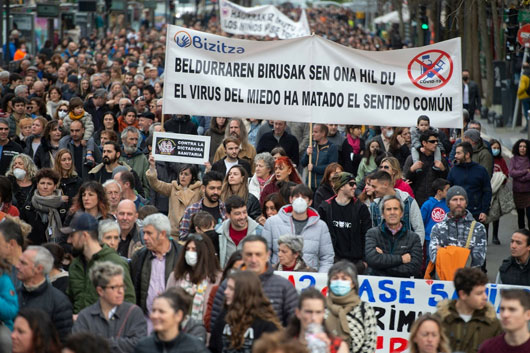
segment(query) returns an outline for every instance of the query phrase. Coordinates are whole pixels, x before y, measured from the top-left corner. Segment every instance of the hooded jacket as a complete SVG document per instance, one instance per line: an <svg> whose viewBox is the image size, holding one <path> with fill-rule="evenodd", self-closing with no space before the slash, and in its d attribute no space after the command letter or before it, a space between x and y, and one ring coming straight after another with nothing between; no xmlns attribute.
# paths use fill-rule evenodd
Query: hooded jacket
<svg viewBox="0 0 530 353"><path fill-rule="evenodd" d="M487 171L490 178L491 178L493 171L493 158L492 154L485 145L481 139L477 145L473 146L473 150L472 161L477 163L484 167Z"/></svg>
<svg viewBox="0 0 530 353"><path fill-rule="evenodd" d="M530 192L530 172L527 170L530 169L530 158L527 156L515 156L510 160L509 167L509 174L513 180L513 192Z"/></svg>
<svg viewBox="0 0 530 353"><path fill-rule="evenodd" d="M303 238L303 258L307 266L317 269L320 272L326 273L333 264L335 255L329 230L325 222L321 220L319 214L312 208L307 208L307 215L308 217L307 222L299 236ZM266 221L262 235L267 240L268 246L271 251L271 263L276 264L278 261L278 239L281 235L288 234L295 234L295 226L293 222L292 215L293 209L292 205L286 205L279 210L278 214L271 217Z"/></svg>
<svg viewBox="0 0 530 353"><path fill-rule="evenodd" d="M453 185L457 185L464 188L468 197L468 204L467 208L476 218L481 213L488 214L492 195L490 180L490 178L486 169L474 161L467 163L461 163L455 164L448 174L448 181Z"/></svg>
<svg viewBox="0 0 530 353"><path fill-rule="evenodd" d="M448 213L443 221L434 225L430 233L431 240L429 247L430 260L435 263L437 252L437 246L444 247L451 245L465 247L471 225L474 220L473 216L468 210L464 218L454 218ZM476 221L469 247L471 259L471 266L474 267L482 266L485 260L487 248L487 236L485 226Z"/></svg>
<svg viewBox="0 0 530 353"><path fill-rule="evenodd" d="M497 319L494 307L488 302L484 308L480 310L475 310L470 321L466 322L461 318L456 308L456 300L444 300L438 303L436 315L439 316L442 322L442 327L449 340L450 347L455 352L476 353L481 343L490 338L498 335L502 333L502 329L499 320Z"/></svg>
<svg viewBox="0 0 530 353"><path fill-rule="evenodd" d="M242 241L236 246L230 235L229 229L230 225L230 219L226 219L222 224L218 232L219 234L219 256L221 267L224 268L228 260L233 253L237 250L242 248ZM263 227L251 218L247 216L248 225L247 230L247 236L252 235L262 235Z"/></svg>

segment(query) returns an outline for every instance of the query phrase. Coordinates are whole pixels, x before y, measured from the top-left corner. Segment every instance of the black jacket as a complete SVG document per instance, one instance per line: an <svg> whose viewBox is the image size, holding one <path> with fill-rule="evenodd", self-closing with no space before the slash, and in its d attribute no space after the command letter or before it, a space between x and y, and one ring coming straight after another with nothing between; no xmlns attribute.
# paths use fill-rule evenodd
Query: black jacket
<svg viewBox="0 0 530 353"><path fill-rule="evenodd" d="M499 274L502 284L518 285L525 286L530 286L530 269L529 262L523 265L518 264L514 257L510 256L510 257L504 260L503 261L499 269Z"/></svg>
<svg viewBox="0 0 530 353"><path fill-rule="evenodd" d="M318 210L322 203L322 202L327 200L331 198L336 195L331 186L327 183L321 183L319 187L317 189L314 196L313 201L312 207Z"/></svg>
<svg viewBox="0 0 530 353"><path fill-rule="evenodd" d="M42 138L40 145L35 153L34 161L36 165L39 169L46 168L52 168L53 165L52 160L53 159L52 154L53 150L58 150L58 146L57 148L52 147L49 142L47 138Z"/></svg>
<svg viewBox="0 0 530 353"><path fill-rule="evenodd" d="M72 318L72 306L67 296L62 292L50 284L49 284L47 280L35 290L30 292L28 292L23 285L18 291L19 308L29 307L43 310L48 314L59 333L61 340L64 341L70 334L73 323Z"/></svg>
<svg viewBox="0 0 530 353"><path fill-rule="evenodd" d="M224 176L227 174L227 171L225 162L226 156L225 157L219 160L213 164L211 169L220 173ZM240 165L247 171L249 178L252 174L251 169L249 162L243 159L238 159L238 165Z"/></svg>
<svg viewBox="0 0 530 353"><path fill-rule="evenodd" d="M92 116L92 120L94 125L94 131L98 131L100 130L104 127L103 124L103 119L104 113L105 113L111 110L109 106L105 104L101 107L99 109L95 106L93 102L93 98L90 99L85 102L84 106L84 110Z"/></svg>
<svg viewBox="0 0 530 353"><path fill-rule="evenodd" d="M299 143L295 136L289 134L286 130L281 137L279 141L275 138L273 130L264 134L259 141L256 150L257 153L268 152L270 153L275 147L281 146L285 150L287 155L291 160L293 164L298 165L299 163Z"/></svg>
<svg viewBox="0 0 530 353"><path fill-rule="evenodd" d="M356 176L357 174L358 168L363 156L361 152L364 152L365 148L365 140L361 138L360 141L360 152L354 155L353 149L349 143L347 137L343 142L341 151L339 151L339 164L341 164L346 172L348 172Z"/></svg>
<svg viewBox="0 0 530 353"><path fill-rule="evenodd" d="M0 158L0 175L5 175L8 169L10 164L11 164L12 158L21 153L23 153L23 150L21 146L15 142L10 141L5 145L3 147L2 152Z"/></svg>
<svg viewBox="0 0 530 353"><path fill-rule="evenodd" d="M176 116L169 120L164 123L164 128L166 132L169 132L183 134L188 134L197 135L197 126L191 121L189 116L185 116L178 118Z"/></svg>
<svg viewBox="0 0 530 353"><path fill-rule="evenodd" d="M135 347L134 353L209 353L203 342L188 334L180 332L174 340L166 342L160 340L154 332L151 336L142 339Z"/></svg>
<svg viewBox="0 0 530 353"><path fill-rule="evenodd" d="M19 208L20 214L20 218L32 226L31 232L28 236L28 240L30 241L31 245L40 245L47 242L47 232L48 222L43 222L41 217L41 213L35 209L32 203L33 192L28 198L27 202L23 207ZM58 211L62 222L64 223L67 213L67 204L63 202Z"/></svg>
<svg viewBox="0 0 530 353"><path fill-rule="evenodd" d="M82 180L78 175L67 178L61 178L58 188L62 190L63 194L69 197L69 199L67 203L67 208L69 208L72 204L73 199L77 194L80 188L83 183L83 178Z"/></svg>
<svg viewBox="0 0 530 353"><path fill-rule="evenodd" d="M355 263L361 260L365 260L365 252L366 234L372 225L370 214L366 205L357 199L352 200L346 207L346 213L350 219L339 219L337 215L333 213L334 208L341 206L337 204L335 196L322 202L317 210L321 219L327 224L333 244L335 255L335 260L345 259ZM347 233L343 229L348 229ZM349 236L345 236L349 233Z"/></svg>

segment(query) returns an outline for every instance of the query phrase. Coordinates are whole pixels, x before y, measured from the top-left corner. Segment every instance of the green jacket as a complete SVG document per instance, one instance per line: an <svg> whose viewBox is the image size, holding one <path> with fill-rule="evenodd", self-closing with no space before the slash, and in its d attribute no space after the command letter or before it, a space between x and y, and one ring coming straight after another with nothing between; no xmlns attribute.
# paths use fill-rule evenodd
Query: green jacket
<svg viewBox="0 0 530 353"><path fill-rule="evenodd" d="M436 314L441 318L444 331L449 340L450 346L452 351L457 352L476 353L481 343L490 338L502 334L502 329L499 320L497 319L494 307L488 302L483 309L474 311L471 320L467 323L461 318L456 309L456 300L445 300L437 304L438 309Z"/></svg>
<svg viewBox="0 0 530 353"><path fill-rule="evenodd" d="M69 267L69 280L67 293L73 304L73 313L77 314L83 309L95 303L99 298L98 294L89 277L89 270L96 262L103 261L109 261L119 265L124 268L125 301L132 303L136 303L135 291L131 279L127 260L121 257L115 250L104 245L101 251L93 255L93 256L87 264L84 256L80 255L74 259Z"/></svg>

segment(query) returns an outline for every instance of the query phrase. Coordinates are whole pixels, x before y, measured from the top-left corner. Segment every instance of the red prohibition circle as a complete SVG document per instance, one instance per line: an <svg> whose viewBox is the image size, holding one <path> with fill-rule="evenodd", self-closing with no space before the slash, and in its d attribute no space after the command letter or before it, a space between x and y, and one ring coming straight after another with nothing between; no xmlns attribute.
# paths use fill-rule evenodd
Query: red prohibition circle
<svg viewBox="0 0 530 353"><path fill-rule="evenodd" d="M450 55L442 50L435 49L431 49L423 52L414 57L409 64L407 69L409 78L414 85L419 88L425 90L435 90L440 88L444 86L450 79L452 75L454 66ZM424 87L418 82L430 73L434 74L443 82L437 86L431 87ZM449 61L450 67L449 73L446 78L445 78L435 70L434 70L437 63L446 56ZM441 54L434 61L431 65L427 65L418 60L419 57L430 53L436 53ZM422 66L427 70L416 78L412 78L411 66L416 63Z"/></svg>

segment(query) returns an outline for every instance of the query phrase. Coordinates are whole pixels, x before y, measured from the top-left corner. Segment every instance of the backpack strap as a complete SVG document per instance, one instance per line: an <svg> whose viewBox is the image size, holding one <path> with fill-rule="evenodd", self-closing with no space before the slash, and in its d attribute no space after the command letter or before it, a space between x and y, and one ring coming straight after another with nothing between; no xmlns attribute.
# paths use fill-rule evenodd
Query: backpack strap
<svg viewBox="0 0 530 353"><path fill-rule="evenodd" d="M120 326L117 336L118 339L120 337L122 333L126 323L132 311L133 311L135 307L134 303L133 306L132 304L126 314L121 326Z"/></svg>
<svg viewBox="0 0 530 353"><path fill-rule="evenodd" d="M470 243L473 233L476 223L476 222L474 219L471 224L467 239L465 247L467 250L469 247Z"/></svg>

